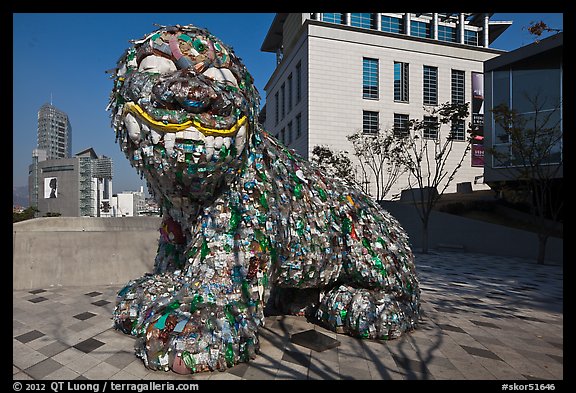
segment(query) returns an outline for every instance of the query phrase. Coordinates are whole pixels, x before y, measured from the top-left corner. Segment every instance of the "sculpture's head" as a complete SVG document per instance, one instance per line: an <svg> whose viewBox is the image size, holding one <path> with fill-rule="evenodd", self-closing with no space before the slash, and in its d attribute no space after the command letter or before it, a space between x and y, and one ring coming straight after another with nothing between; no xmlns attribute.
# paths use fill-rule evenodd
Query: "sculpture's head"
<svg viewBox="0 0 576 393"><path fill-rule="evenodd" d="M212 194L213 188L227 175L236 172L241 163L241 158L249 140L249 133L256 129L259 106L259 95L253 83L253 79L233 50L204 29L189 25L185 26L177 25L160 28L140 40L133 41L133 45L123 54L114 70L114 85L108 109L112 111L112 123L122 149L131 163L144 176L155 193L160 193L163 197L184 196L200 199Z"/></svg>

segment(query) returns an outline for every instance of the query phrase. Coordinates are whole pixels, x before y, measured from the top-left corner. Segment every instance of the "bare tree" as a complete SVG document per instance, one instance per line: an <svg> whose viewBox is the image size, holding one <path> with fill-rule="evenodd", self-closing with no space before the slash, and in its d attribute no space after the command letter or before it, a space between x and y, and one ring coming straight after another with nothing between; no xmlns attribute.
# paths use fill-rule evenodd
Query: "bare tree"
<svg viewBox="0 0 576 393"><path fill-rule="evenodd" d="M496 107L492 110L495 122L502 127L503 131L501 138L507 148L503 150L492 147L488 149L496 164L506 173L508 178L514 181L517 188L526 192L533 222L537 228L538 246L537 264L544 264L547 241L553 230L553 226L548 223L547 218L557 222L563 208L563 199L555 189L555 185L563 170L561 117L559 115L560 104L549 103L537 94L533 96L525 95L532 110L526 113L521 113L503 104Z"/></svg>
<svg viewBox="0 0 576 393"><path fill-rule="evenodd" d="M552 28L548 26L545 22L541 21L536 22L532 20L527 28L527 29L530 34L537 37L541 37L544 32L545 32L553 33L551 32L559 33L563 31L560 29ZM539 42L539 38L535 38L535 42Z"/></svg>
<svg viewBox="0 0 576 393"><path fill-rule="evenodd" d="M348 156L346 151L334 151L329 146L321 145L315 145L312 151L311 161L320 167L328 177L337 177L352 183L356 183L355 175L350 158Z"/></svg>
<svg viewBox="0 0 576 393"><path fill-rule="evenodd" d="M452 181L462 165L464 159L471 148L472 139L465 130L464 121L469 115L469 104L444 103L430 112L430 116L422 120L418 119L411 119L405 129L396 129L397 137L403 139L404 148L399 151L398 160L407 168L409 187L412 191L412 200L422 223L422 253L429 253L428 226L432 210ZM456 153L453 148L456 140L466 145L461 153ZM450 132L444 137L441 132L442 128L447 125L450 127ZM453 154L461 154L452 169L448 162L454 162Z"/></svg>
<svg viewBox="0 0 576 393"><path fill-rule="evenodd" d="M402 138L397 138L394 134L393 130L378 130L377 134L367 134L360 130L346 137L352 144L354 150L354 154L358 159L362 183L366 185L369 178L373 178L375 186L375 198L379 201L385 198L401 175L406 172L406 167L401 158L401 153L404 142Z"/></svg>

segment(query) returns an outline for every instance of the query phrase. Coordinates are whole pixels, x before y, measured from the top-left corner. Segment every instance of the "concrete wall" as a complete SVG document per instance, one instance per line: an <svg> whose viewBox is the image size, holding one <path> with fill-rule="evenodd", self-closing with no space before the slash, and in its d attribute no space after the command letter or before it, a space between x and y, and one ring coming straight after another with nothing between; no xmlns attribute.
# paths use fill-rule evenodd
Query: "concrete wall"
<svg viewBox="0 0 576 393"><path fill-rule="evenodd" d="M84 286L110 284L123 284L152 270L158 242L158 230L162 218L156 217L92 218L88 217L69 218L57 217L35 219L13 224L13 289L36 289L57 286ZM537 254L537 239L536 234L433 211L429 229L431 250L454 245L468 251L494 255L513 256L535 259ZM396 202L383 202L385 208L398 219L409 235L412 248L416 251L421 248L421 224L412 205ZM549 238L547 253L547 263L563 264L563 239Z"/></svg>
<svg viewBox="0 0 576 393"><path fill-rule="evenodd" d="M445 213L433 211L429 223L429 249L450 248L462 249L466 251L477 252L491 255L512 256L536 260L538 249L538 242L537 235L530 232L474 220ZM382 203L385 209L397 219L408 233L413 250L417 251L421 250L422 228L420 219L417 215L415 207L411 203L391 202L386 201ZM550 237L547 244L546 259L547 263L556 264L563 264L563 239Z"/></svg>
<svg viewBox="0 0 576 393"><path fill-rule="evenodd" d="M35 289L61 285L74 286L113 284L122 284L139 277L152 270L157 249L161 217L94 218L86 217L56 217L54 218L39 218L13 224L13 289Z"/></svg>

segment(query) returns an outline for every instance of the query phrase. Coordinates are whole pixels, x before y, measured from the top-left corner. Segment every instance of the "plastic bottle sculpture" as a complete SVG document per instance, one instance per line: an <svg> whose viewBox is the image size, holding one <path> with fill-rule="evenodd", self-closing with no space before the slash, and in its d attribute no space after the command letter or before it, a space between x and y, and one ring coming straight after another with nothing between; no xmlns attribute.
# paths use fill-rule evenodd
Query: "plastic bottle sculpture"
<svg viewBox="0 0 576 393"><path fill-rule="evenodd" d="M118 143L130 162L147 181L149 189L163 210L163 219L154 271L128 283L118 294L114 316L115 328L138 337L135 351L148 368L183 373L222 370L255 357L259 349L258 328L264 324L264 312L273 309L284 313L305 315L332 330L358 337L383 340L395 338L417 326L420 308L420 289L406 233L392 216L355 186L337 178L326 178L320 170L268 134L258 122L259 95L247 70L231 49L203 28L166 25L137 41L120 58L112 76L114 81L109 107Z"/></svg>

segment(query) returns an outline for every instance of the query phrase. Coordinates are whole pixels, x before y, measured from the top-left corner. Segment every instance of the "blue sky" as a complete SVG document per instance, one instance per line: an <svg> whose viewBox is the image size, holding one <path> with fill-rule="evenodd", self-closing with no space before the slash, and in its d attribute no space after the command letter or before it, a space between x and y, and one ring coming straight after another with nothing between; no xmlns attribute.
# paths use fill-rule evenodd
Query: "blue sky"
<svg viewBox="0 0 576 393"><path fill-rule="evenodd" d="M164 25L191 24L206 28L228 45L233 47L235 52L243 61L254 78L264 104L265 100L264 86L275 68L275 55L259 51L263 40L274 17L274 13L230 13L161 14L139 13L134 14L88 13L84 14L62 13L47 14L19 13L13 16L13 186L25 186L28 181L28 166L31 162L31 154L37 143L37 113L40 106L52 99L52 104L69 115L73 130L72 149L73 154L92 146L97 154L111 157L114 164L113 192L136 190L146 182L140 179L115 142L114 133L110 125L109 113L105 110L113 82L105 71L114 67L117 60L128 46L130 39L139 39L156 28L155 23ZM491 20L509 20L515 23L491 45L494 49L512 50L531 43L535 40L525 29L531 21L544 21L549 27L563 29L562 14L527 13L523 14L495 14Z"/></svg>

